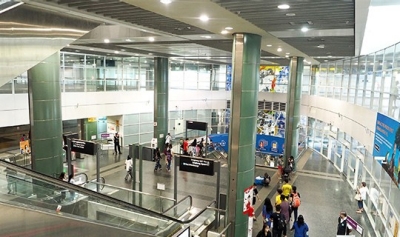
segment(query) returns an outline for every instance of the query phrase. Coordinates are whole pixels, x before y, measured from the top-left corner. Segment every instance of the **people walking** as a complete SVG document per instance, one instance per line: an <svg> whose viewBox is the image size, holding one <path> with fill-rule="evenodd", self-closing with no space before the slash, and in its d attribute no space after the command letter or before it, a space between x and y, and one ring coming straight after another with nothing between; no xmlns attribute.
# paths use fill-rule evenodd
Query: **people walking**
<svg viewBox="0 0 400 237"><path fill-rule="evenodd" d="M271 222L270 218L273 212L273 207L270 199L267 197L264 202L263 208L262 210L262 214L264 225L269 225L267 226L271 227Z"/></svg>
<svg viewBox="0 0 400 237"><path fill-rule="evenodd" d="M16 177L17 173L16 171L11 169L7 167L5 170L6 175L7 183L8 194L15 194L16 190Z"/></svg>
<svg viewBox="0 0 400 237"><path fill-rule="evenodd" d="M172 146L170 143L167 147L166 152L166 168L169 173L171 169L172 158L173 156Z"/></svg>
<svg viewBox="0 0 400 237"><path fill-rule="evenodd" d="M126 160L125 162L125 166L126 172L125 181L129 180L128 179L129 176L132 180L132 169L133 163L132 158L128 155Z"/></svg>
<svg viewBox="0 0 400 237"><path fill-rule="evenodd" d="M359 187L358 189L359 197L361 197L357 200L358 204L358 208L357 213L361 214L364 210L363 205L363 201L366 200L368 191L368 187L367 189L366 184L367 183L363 182L362 181L360 189Z"/></svg>
<svg viewBox="0 0 400 237"><path fill-rule="evenodd" d="M157 147L154 152L155 167L154 170L155 171L161 170L162 167L160 163L161 159L161 154L158 147Z"/></svg>
<svg viewBox="0 0 400 237"><path fill-rule="evenodd" d="M301 214L298 218L298 220L294 222L292 229L291 227L292 232L294 229L294 237L308 237L308 233L309 229L308 225L304 222L304 218Z"/></svg>
<svg viewBox="0 0 400 237"><path fill-rule="evenodd" d="M343 211L341 213L340 211L340 216L338 217L337 234L338 235L349 235L352 230L352 228L347 222L347 213Z"/></svg>
<svg viewBox="0 0 400 237"><path fill-rule="evenodd" d="M168 133L165 138L165 145L167 146L171 144L172 140L172 135L171 137L170 133Z"/></svg>
<svg viewBox="0 0 400 237"><path fill-rule="evenodd" d="M272 237L272 234L270 230L270 226L266 225L264 225L262 230L258 233L256 237Z"/></svg>
<svg viewBox="0 0 400 237"><path fill-rule="evenodd" d="M297 221L298 213L298 209L301 203L300 197L300 193L297 192L297 188L296 186L292 186L292 192L290 196L291 200L291 212L295 213L294 214L294 221ZM291 214L290 215L291 217Z"/></svg>
<svg viewBox="0 0 400 237"><path fill-rule="evenodd" d="M284 215L281 214L281 207L282 206L278 205L274 208L277 210L273 213L272 212L271 219L273 227L272 230L272 236L275 237L282 237L282 233L284 237L286 237L286 230L287 232L286 225L286 221Z"/></svg>

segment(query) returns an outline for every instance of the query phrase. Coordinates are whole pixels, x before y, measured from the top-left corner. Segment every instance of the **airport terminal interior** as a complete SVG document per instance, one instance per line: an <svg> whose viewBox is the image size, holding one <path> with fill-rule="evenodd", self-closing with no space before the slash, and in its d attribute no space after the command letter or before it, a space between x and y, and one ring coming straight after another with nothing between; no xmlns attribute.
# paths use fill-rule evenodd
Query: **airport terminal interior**
<svg viewBox="0 0 400 237"><path fill-rule="evenodd" d="M400 18L400 0L177 0L0 0L0 208L1 236L123 236L198 237L329 236L398 237L400 216L400 33L393 27ZM302 229L300 214L309 229ZM281 208L281 214L269 216Z"/></svg>

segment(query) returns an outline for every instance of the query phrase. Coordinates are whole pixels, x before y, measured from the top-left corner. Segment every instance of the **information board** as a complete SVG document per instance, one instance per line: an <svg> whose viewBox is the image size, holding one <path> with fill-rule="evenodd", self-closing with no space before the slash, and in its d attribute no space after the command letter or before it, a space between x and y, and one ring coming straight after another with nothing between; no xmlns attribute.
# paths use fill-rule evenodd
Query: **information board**
<svg viewBox="0 0 400 237"><path fill-rule="evenodd" d="M183 157L181 155L180 159L180 163L179 165L180 171L184 171L201 174L213 176L214 174L214 162L209 160L201 159L197 158Z"/></svg>
<svg viewBox="0 0 400 237"><path fill-rule="evenodd" d="M190 129L203 131L207 131L207 128L208 124L204 122L190 121L186 121L186 129Z"/></svg>
<svg viewBox="0 0 400 237"><path fill-rule="evenodd" d="M71 142L71 151L91 155L95 155L96 153L96 147L95 143L83 140L73 139Z"/></svg>

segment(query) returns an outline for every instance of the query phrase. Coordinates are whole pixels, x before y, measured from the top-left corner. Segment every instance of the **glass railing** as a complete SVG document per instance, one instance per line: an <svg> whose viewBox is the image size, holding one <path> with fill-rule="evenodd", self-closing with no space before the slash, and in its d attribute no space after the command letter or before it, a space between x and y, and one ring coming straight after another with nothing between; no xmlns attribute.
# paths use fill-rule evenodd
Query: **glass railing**
<svg viewBox="0 0 400 237"><path fill-rule="evenodd" d="M185 216L185 214L191 210L192 208L192 204L193 200L192 196L188 195L182 199L174 205L164 211L163 214L165 215L179 219L180 219Z"/></svg>
<svg viewBox="0 0 400 237"><path fill-rule="evenodd" d="M130 203L155 212L160 213L164 213L168 209L172 208L175 204L175 199L170 198L151 194L121 187L119 187L101 182L92 181L88 181L82 186L91 190L95 190L98 183L101 188L101 193L112 197L125 202ZM191 201L187 206L189 209L193 206Z"/></svg>
<svg viewBox="0 0 400 237"><path fill-rule="evenodd" d="M125 202L109 196L89 190L85 188L75 185L23 168L2 160L0 160L0 183L8 189L0 189L0 198L1 202L16 206L23 206L37 210L54 213L56 212L61 213L66 217L92 222L128 230L146 235L159 236L170 236L178 230L189 224L193 230L200 230L212 222L215 218L215 211L210 211L209 208L215 206L215 201L200 211L196 211L195 215L182 219L175 218L158 212ZM191 202L186 199L176 206L177 212L181 212L191 206ZM107 189L110 186L103 184ZM141 194L143 201L146 198Z"/></svg>

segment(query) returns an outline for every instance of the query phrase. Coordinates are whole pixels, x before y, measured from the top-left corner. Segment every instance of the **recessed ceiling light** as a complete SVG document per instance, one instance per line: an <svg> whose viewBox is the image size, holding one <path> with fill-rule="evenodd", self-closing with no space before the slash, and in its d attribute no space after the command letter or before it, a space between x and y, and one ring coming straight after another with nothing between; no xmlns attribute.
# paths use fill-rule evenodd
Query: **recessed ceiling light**
<svg viewBox="0 0 400 237"><path fill-rule="evenodd" d="M125 52L126 50L125 49L121 49L121 51Z"/></svg>
<svg viewBox="0 0 400 237"><path fill-rule="evenodd" d="M67 47L71 46L69 45L71 44L67 44Z"/></svg>
<svg viewBox="0 0 400 237"><path fill-rule="evenodd" d="M104 39L104 43L109 43L111 41L108 39Z"/></svg>
<svg viewBox="0 0 400 237"><path fill-rule="evenodd" d="M282 5L278 5L279 10L280 9L285 9L283 10L288 9L291 7L287 4L280 4Z"/></svg>
<svg viewBox="0 0 400 237"><path fill-rule="evenodd" d="M151 42L154 42L155 40L155 38L154 37L150 37L147 39Z"/></svg>
<svg viewBox="0 0 400 237"><path fill-rule="evenodd" d="M152 53L148 53L148 55L154 55Z"/></svg>
<svg viewBox="0 0 400 237"><path fill-rule="evenodd" d="M226 30L223 30L222 29L221 34L227 34L230 33Z"/></svg>
<svg viewBox="0 0 400 237"><path fill-rule="evenodd" d="M268 44L270 45L265 45L268 47L272 47L272 45Z"/></svg>
<svg viewBox="0 0 400 237"><path fill-rule="evenodd" d="M233 30L233 28L231 27L225 27L225 30Z"/></svg>
<svg viewBox="0 0 400 237"><path fill-rule="evenodd" d="M289 57L289 55L284 56L287 57Z"/></svg>
<svg viewBox="0 0 400 237"><path fill-rule="evenodd" d="M169 4L173 1L169 0L160 0L161 3L165 4Z"/></svg>
<svg viewBox="0 0 400 237"><path fill-rule="evenodd" d="M118 54L120 52L118 51L114 51L115 54Z"/></svg>
<svg viewBox="0 0 400 237"><path fill-rule="evenodd" d="M209 19L210 18L206 15L201 15L199 19L204 22L207 22Z"/></svg>
<svg viewBox="0 0 400 237"><path fill-rule="evenodd" d="M309 29L306 27L302 27L301 30L303 32L307 32Z"/></svg>
<svg viewBox="0 0 400 237"><path fill-rule="evenodd" d="M324 60L324 62L328 62L328 60Z"/></svg>
<svg viewBox="0 0 400 237"><path fill-rule="evenodd" d="M311 64L311 62L306 62L309 64Z"/></svg>
<svg viewBox="0 0 400 237"><path fill-rule="evenodd" d="M321 44L316 47L320 48L325 48L325 45L323 44Z"/></svg>
<svg viewBox="0 0 400 237"><path fill-rule="evenodd" d="M144 62L145 63L147 63L146 59Z"/></svg>
<svg viewBox="0 0 400 237"><path fill-rule="evenodd" d="M332 55L329 55L328 58L332 58Z"/></svg>
<svg viewBox="0 0 400 237"><path fill-rule="evenodd" d="M287 52L286 54L288 55L291 54Z"/></svg>
<svg viewBox="0 0 400 237"><path fill-rule="evenodd" d="M124 40L127 42L131 42L133 40L129 39Z"/></svg>
<svg viewBox="0 0 400 237"><path fill-rule="evenodd" d="M296 16L296 14L294 13L287 13L286 16L288 16L293 17L291 16Z"/></svg>
<svg viewBox="0 0 400 237"><path fill-rule="evenodd" d="M133 55L138 56L140 54L135 54Z"/></svg>
<svg viewBox="0 0 400 237"><path fill-rule="evenodd" d="M277 51L280 52L282 51L282 48L278 48Z"/></svg>
<svg viewBox="0 0 400 237"><path fill-rule="evenodd" d="M212 37L210 36L206 35L208 36L200 36L203 38L210 39Z"/></svg>
<svg viewBox="0 0 400 237"><path fill-rule="evenodd" d="M89 49L93 51L95 49L91 48Z"/></svg>

